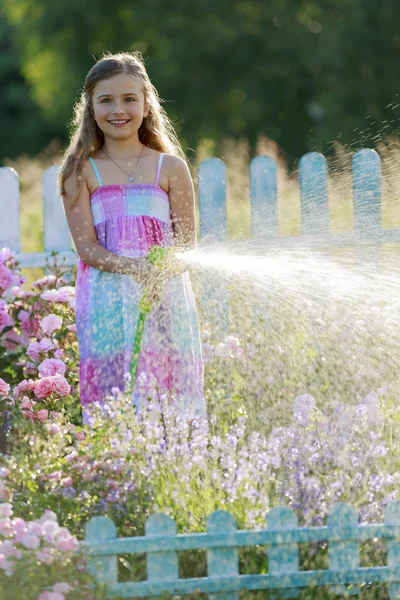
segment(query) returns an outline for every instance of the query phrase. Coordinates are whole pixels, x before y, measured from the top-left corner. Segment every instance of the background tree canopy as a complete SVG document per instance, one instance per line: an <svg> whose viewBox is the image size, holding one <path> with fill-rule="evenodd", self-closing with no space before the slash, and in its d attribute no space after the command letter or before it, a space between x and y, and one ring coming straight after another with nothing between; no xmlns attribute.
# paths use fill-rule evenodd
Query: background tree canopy
<svg viewBox="0 0 400 600"><path fill-rule="evenodd" d="M0 0L0 72L2 95L0 154L12 158L21 153L34 154L56 139L62 147L68 141L68 125L72 116L72 108L87 72L104 51L141 50L151 79L165 103L164 107L175 125L184 149L189 156L203 138L213 139L216 155L222 138L247 138L253 147L260 133L274 139L291 163L308 150L318 150L328 155L332 141L340 139L342 144L372 147L380 137L398 132L399 97L397 77L400 54L400 14L396 0L386 0L378 5L362 0L235 0L113 0L69 0L65 3L48 0Z"/></svg>

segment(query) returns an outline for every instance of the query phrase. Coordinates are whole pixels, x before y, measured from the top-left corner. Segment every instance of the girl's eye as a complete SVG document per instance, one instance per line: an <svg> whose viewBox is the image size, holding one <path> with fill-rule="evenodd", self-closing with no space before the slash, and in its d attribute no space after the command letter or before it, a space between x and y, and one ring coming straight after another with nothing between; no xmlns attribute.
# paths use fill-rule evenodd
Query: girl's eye
<svg viewBox="0 0 400 600"><path fill-rule="evenodd" d="M107 98L104 99L100 102L103 103L107 100L110 100ZM130 100L134 100L134 98L130 97L126 98L128 101L128 99Z"/></svg>

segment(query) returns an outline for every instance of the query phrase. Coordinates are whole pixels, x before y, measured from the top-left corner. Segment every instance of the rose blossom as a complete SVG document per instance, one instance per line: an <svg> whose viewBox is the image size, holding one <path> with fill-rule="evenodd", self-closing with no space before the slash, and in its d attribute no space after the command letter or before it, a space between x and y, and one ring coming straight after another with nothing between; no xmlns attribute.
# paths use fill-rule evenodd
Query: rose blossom
<svg viewBox="0 0 400 600"><path fill-rule="evenodd" d="M38 382L31 379L28 380L24 380L19 383L16 387L14 387L13 395L17 398L24 394L24 393L29 392L34 390Z"/></svg>
<svg viewBox="0 0 400 600"><path fill-rule="evenodd" d="M34 393L38 398L44 398L48 397L51 393L55 392L61 396L65 396L69 394L71 388L65 378L59 374L42 378L37 384L35 388Z"/></svg>
<svg viewBox="0 0 400 600"><path fill-rule="evenodd" d="M34 360L38 360L40 356L40 347L39 342L32 341L34 342L30 342L26 350L26 354L32 359Z"/></svg>
<svg viewBox="0 0 400 600"><path fill-rule="evenodd" d="M21 338L14 329L13 329L4 334L2 338L1 339L1 343L4 348L9 352L13 352L16 348L21 342Z"/></svg>
<svg viewBox="0 0 400 600"><path fill-rule="evenodd" d="M3 247L0 252L0 264L4 264L6 262L11 259L13 260L16 258L16 254L10 248L4 247Z"/></svg>
<svg viewBox="0 0 400 600"><path fill-rule="evenodd" d="M11 270L3 264L0 264L0 288L4 290L7 290L10 286L12 282L12 275L13 275Z"/></svg>
<svg viewBox="0 0 400 600"><path fill-rule="evenodd" d="M52 376L57 374L64 375L66 370L66 366L64 362L60 360L56 359L45 359L39 366L39 371L40 377Z"/></svg>
<svg viewBox="0 0 400 600"><path fill-rule="evenodd" d="M4 396L8 395L10 387L10 385L5 382L1 377L0 379L0 396Z"/></svg>
<svg viewBox="0 0 400 600"><path fill-rule="evenodd" d="M54 289L50 289L43 292L40 296L41 299L51 302L58 302L59 300L59 294L58 290Z"/></svg>
<svg viewBox="0 0 400 600"><path fill-rule="evenodd" d="M62 325L62 319L56 315L52 313L53 314L47 315L48 316L42 318L41 323L41 327L44 332L50 334L61 327Z"/></svg>

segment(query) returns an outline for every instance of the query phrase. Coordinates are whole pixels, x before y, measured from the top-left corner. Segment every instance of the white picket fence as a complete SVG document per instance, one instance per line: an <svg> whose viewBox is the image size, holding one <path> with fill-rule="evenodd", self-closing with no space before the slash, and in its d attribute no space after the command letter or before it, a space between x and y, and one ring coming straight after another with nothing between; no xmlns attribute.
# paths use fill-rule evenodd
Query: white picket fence
<svg viewBox="0 0 400 600"><path fill-rule="evenodd" d="M249 167L252 238L260 241L266 249L305 248L330 248L355 246L361 253L363 246L376 245L375 262L379 262L381 243L400 242L400 229L383 230L381 222L381 162L378 153L369 149L362 149L353 154L353 185L354 231L339 233L330 232L328 200L328 162L322 154L313 152L305 154L299 161L299 181L301 201L301 236L279 236L278 231L277 163L269 156L259 155L252 160ZM78 257L74 250L61 198L57 191L57 166L50 166L43 175L44 252L21 253L19 175L14 169L7 167L0 168L0 247L9 247L17 253L21 267L45 267L46 258L51 259L51 251L57 251L61 260L65 258L67 266L76 264ZM226 165L218 158L207 158L199 166L200 241L217 242L227 240L226 186L227 179Z"/></svg>

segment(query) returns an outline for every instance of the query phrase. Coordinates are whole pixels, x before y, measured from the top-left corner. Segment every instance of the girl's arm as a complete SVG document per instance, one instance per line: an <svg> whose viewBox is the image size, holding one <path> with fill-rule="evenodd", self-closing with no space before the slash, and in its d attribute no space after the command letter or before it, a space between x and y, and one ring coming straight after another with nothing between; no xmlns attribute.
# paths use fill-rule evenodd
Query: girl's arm
<svg viewBox="0 0 400 600"><path fill-rule="evenodd" d="M136 259L122 256L111 252L99 244L94 225L90 205L90 194L83 174L81 189L77 198L72 207L70 206L72 198L78 184L77 174L73 172L65 183L65 194L62 195L66 217L77 252L82 261L90 266L103 271L129 274L141 284L152 268L146 258L140 258Z"/></svg>
<svg viewBox="0 0 400 600"><path fill-rule="evenodd" d="M169 163L168 167L169 183L169 195L174 233L174 245L186 250L194 249L196 245L195 201L195 193L192 178L186 162L181 157L169 155L168 159Z"/></svg>

